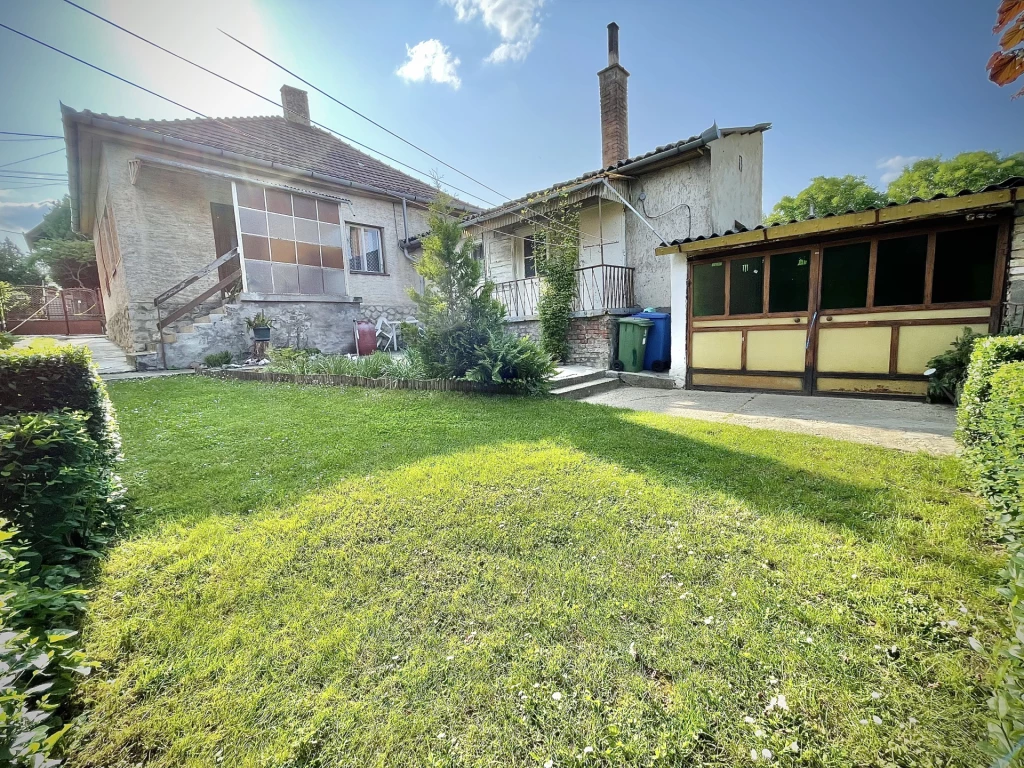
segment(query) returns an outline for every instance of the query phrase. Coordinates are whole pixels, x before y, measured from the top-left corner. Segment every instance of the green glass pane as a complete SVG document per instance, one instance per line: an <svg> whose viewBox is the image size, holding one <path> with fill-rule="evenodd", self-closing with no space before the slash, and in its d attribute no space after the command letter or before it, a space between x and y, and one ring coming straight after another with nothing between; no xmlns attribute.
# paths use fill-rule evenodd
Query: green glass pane
<svg viewBox="0 0 1024 768"><path fill-rule="evenodd" d="M927 235L886 239L878 241L874 296L874 307L922 304L924 300L924 290L927 253Z"/></svg>
<svg viewBox="0 0 1024 768"><path fill-rule="evenodd" d="M937 303L977 301L986 301L992 298L992 289L998 228L993 226L941 232L937 234L932 302Z"/></svg>
<svg viewBox="0 0 1024 768"><path fill-rule="evenodd" d="M730 315L763 313L763 283L764 257L752 257L744 259L735 259L730 262Z"/></svg>
<svg viewBox="0 0 1024 768"><path fill-rule="evenodd" d="M857 243L855 244L823 248L821 305L821 309L864 308L867 303L868 274L870 255L870 243Z"/></svg>
<svg viewBox="0 0 1024 768"><path fill-rule="evenodd" d="M721 315L725 315L725 262L700 263L693 266L693 317Z"/></svg>
<svg viewBox="0 0 1024 768"><path fill-rule="evenodd" d="M769 312L790 312L807 311L808 305L810 262L810 250L790 253L773 254L770 259Z"/></svg>

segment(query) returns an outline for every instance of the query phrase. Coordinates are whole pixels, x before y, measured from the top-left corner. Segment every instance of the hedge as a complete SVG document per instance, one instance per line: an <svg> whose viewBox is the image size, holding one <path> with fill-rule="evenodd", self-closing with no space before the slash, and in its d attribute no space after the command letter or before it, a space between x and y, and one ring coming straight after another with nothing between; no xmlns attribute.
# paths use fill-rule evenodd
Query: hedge
<svg viewBox="0 0 1024 768"><path fill-rule="evenodd" d="M990 706L994 714L989 724L989 745L997 766L1024 766L1024 545L1024 426L1024 336L983 338L976 343L958 414L958 435L979 491L992 505L1001 537L1007 545L1009 556L1006 567L999 574L1002 582L997 592L1009 601L1009 626L1006 639L991 650L998 670ZM977 650L985 650L972 637L972 645Z"/></svg>
<svg viewBox="0 0 1024 768"><path fill-rule="evenodd" d="M115 472L121 445L112 408L86 348L55 347L40 349L0 351L0 672L0 765L42 767L59 765L60 741L72 724L67 717L67 702L78 680L93 669L79 646L76 628L85 609L85 591L80 586L88 565L115 532L125 509L120 481Z"/></svg>
<svg viewBox="0 0 1024 768"><path fill-rule="evenodd" d="M114 459L120 450L120 441L115 417L104 385L93 363L88 347L67 345L40 349L26 348L13 348L0 352L0 416L51 411L62 409L80 411L89 414L88 430L95 441Z"/></svg>

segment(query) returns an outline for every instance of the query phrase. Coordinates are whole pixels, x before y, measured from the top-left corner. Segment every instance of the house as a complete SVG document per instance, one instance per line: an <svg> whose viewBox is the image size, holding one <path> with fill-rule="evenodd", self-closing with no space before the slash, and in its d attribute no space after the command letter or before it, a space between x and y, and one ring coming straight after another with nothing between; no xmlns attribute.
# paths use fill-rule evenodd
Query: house
<svg viewBox="0 0 1024 768"><path fill-rule="evenodd" d="M716 125L699 134L636 156L629 155L627 89L628 73L619 60L618 25L608 24L608 66L598 73L601 111L602 168L466 218L464 225L468 235L478 241L486 278L495 283L495 296L506 305L510 322L519 333L539 335L537 307L541 287L534 260L532 236L539 227L552 226L547 216L564 202L580 205L579 240L580 244L575 312L570 329L570 362L608 367L615 339L615 318L651 306L668 311L673 293L670 261L655 256L655 247L676 239L704 235L741 225L754 226L762 220L762 134L771 127L769 123L720 130Z"/></svg>
<svg viewBox="0 0 1024 768"><path fill-rule="evenodd" d="M427 227L426 207L435 195L434 188L364 153L311 124L306 92L284 85L282 116L157 121L115 117L62 107L74 228L95 240L107 333L139 368L182 368L212 352L227 351L244 360L251 340L245 322L262 311L274 321L273 343L341 352L354 350L353 320L405 319L414 312L407 288L421 286L410 253L399 243ZM478 210L455 201L465 213Z"/></svg>
<svg viewBox="0 0 1024 768"><path fill-rule="evenodd" d="M986 189L848 213L771 226L726 228L717 234L689 236L657 249L658 256L672 263L673 281L673 345L672 372L694 388L756 390L802 393L921 396L928 390L924 370L966 327L979 334L1024 327L1024 178L1014 178Z"/></svg>

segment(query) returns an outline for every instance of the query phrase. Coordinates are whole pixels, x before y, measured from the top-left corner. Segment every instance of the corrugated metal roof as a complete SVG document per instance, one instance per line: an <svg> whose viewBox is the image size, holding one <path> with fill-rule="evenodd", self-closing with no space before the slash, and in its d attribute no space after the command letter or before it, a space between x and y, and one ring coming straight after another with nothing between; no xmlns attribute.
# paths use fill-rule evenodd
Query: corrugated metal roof
<svg viewBox="0 0 1024 768"><path fill-rule="evenodd" d="M710 240L746 232L767 230L807 221L822 220L853 213L894 208L917 203L968 196L987 192L1020 187L1024 187L1024 177L1016 176L996 184L990 185L978 190L962 190L954 195L948 195L941 193L928 198L914 197L902 203L890 202L883 206L871 206L859 209L852 208L838 213L831 213L820 216L811 216L804 219L793 219L789 221L769 224L760 224L751 228L742 227L708 235L702 235L673 240L668 246L674 246Z"/></svg>

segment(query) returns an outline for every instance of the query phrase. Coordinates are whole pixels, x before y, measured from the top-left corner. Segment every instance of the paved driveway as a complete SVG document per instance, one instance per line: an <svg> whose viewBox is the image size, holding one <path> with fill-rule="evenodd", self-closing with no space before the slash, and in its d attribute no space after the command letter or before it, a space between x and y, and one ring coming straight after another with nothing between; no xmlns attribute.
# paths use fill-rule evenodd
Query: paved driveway
<svg viewBox="0 0 1024 768"><path fill-rule="evenodd" d="M760 428L766 428L841 439L909 451L924 451L935 454L952 454L957 448L952 436L955 426L955 411L952 406L877 399L694 391L677 389L665 390L625 386L616 390L588 397L584 401L632 409Z"/></svg>
<svg viewBox="0 0 1024 768"><path fill-rule="evenodd" d="M27 336L20 337L16 345L21 346L29 344L35 338L52 338L63 344L67 343L89 347L94 361L97 365L101 375L133 371L133 367L129 365L124 351L113 342L102 335L52 335L47 337Z"/></svg>

